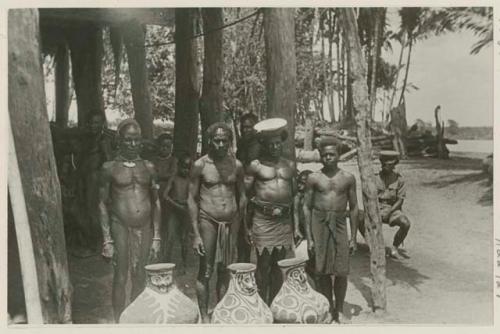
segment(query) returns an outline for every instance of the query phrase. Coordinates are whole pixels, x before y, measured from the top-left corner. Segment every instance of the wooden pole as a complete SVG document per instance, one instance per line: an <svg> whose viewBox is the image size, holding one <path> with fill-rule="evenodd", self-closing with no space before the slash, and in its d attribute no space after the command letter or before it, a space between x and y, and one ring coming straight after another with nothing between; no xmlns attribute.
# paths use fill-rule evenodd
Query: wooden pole
<svg viewBox="0 0 500 334"><path fill-rule="evenodd" d="M58 47L55 57L55 94L56 124L60 127L66 127L68 123L68 112L70 104L70 98L71 100L69 85L69 54L67 45L64 40Z"/></svg>
<svg viewBox="0 0 500 334"><path fill-rule="evenodd" d="M29 324L43 324L42 312L34 252L26 205L21 180L10 120L7 117L9 136L8 186L17 239L17 243L19 250L19 257L21 268L22 280L24 291L26 311Z"/></svg>
<svg viewBox="0 0 500 334"><path fill-rule="evenodd" d="M373 301L373 307L374 311L386 309L386 274L385 245L382 230L382 224L378 204L377 190L375 182L375 176L372 163L372 150L370 125L371 121L370 106L366 76L365 60L362 52L354 10L350 8L341 8L341 14L344 30L346 46L348 50L348 64L350 62L353 93L353 103L358 112L356 116L358 152L358 164L360 172L364 208L366 213L365 218L366 234L370 249L370 268L372 276L372 283L371 290Z"/></svg>

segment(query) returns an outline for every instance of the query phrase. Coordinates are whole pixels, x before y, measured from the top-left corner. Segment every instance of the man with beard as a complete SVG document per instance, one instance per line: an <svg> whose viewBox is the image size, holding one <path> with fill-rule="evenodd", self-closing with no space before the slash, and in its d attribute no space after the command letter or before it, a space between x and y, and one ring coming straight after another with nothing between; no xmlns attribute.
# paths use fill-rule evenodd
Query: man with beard
<svg viewBox="0 0 500 334"><path fill-rule="evenodd" d="M306 235L308 242L308 247L314 261L314 273L317 290L327 297L333 310L332 282L330 278L334 275L333 291L335 298L334 319L340 323L346 322L346 318L343 312L343 306L347 288L347 276L349 272L349 265L350 247L352 252L356 250L356 237L358 218L359 213L356 192L356 182L353 175L338 168L337 164L339 155L337 141L325 139L321 142L320 147L321 160L323 167L320 171L310 174L307 181L305 197L303 209L306 221ZM349 242L346 223L346 211L347 205L349 203L351 236Z"/></svg>
<svg viewBox="0 0 500 334"><path fill-rule="evenodd" d="M223 295L223 290L228 281L227 266L236 260L236 245L240 216L245 216L246 198L244 184L244 173L242 164L228 152L232 138L232 130L224 123L214 123L207 130L209 153L194 162L191 172L188 199L188 207L193 229L193 248L200 257L200 264L196 287L199 306L203 322L208 323L209 282L215 266L218 272L216 286L216 294L219 301Z"/></svg>
<svg viewBox="0 0 500 334"><path fill-rule="evenodd" d="M295 163L282 157L283 143L287 136L285 128L287 120L274 118L259 122L255 127L258 131L259 139L261 146L261 157L257 160L252 161L247 170L247 174L250 190L254 195L252 199L252 217L247 217L252 221L247 221L246 227L249 238L257 250L257 267L256 276L259 292L264 301L269 305L279 290L282 284L282 276L277 261L293 256L294 242L293 229L298 230L298 222L294 223L292 206L295 192L295 178L296 170Z"/></svg>
<svg viewBox="0 0 500 334"><path fill-rule="evenodd" d="M104 163L101 174L99 197L99 215L104 239L102 254L105 259L112 259L114 270L112 297L112 302L115 320L118 321L119 317L125 306L125 289L129 272L130 271L132 289L130 297L132 301L145 287L145 272L144 268L149 258L158 256L160 245L160 205L158 195L158 186L155 168L152 163L141 159L140 154L141 129L139 125L134 119L126 119L119 124L117 131L119 146L117 156L111 161Z"/></svg>

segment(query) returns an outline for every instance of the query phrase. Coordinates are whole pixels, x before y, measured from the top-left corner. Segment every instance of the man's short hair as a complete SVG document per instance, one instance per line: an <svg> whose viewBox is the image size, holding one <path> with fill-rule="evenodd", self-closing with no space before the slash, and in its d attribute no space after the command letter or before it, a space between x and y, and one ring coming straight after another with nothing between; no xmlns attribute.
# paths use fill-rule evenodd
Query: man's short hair
<svg viewBox="0 0 500 334"><path fill-rule="evenodd" d="M324 137L323 139L322 137L319 143L319 150L320 152L324 150L326 147L331 146L335 147L337 153L340 154L341 150L341 144L336 138L330 137Z"/></svg>
<svg viewBox="0 0 500 334"><path fill-rule="evenodd" d="M162 144L160 143L164 140L173 140L173 136L169 133L167 132L163 132L165 133L161 133L156 139L156 141L157 145Z"/></svg>
<svg viewBox="0 0 500 334"><path fill-rule="evenodd" d="M139 131L140 132L142 132L139 124L136 120L132 118L128 118L120 122L117 128L117 134L120 138L123 134L123 131L128 128L134 126L132 127L136 127Z"/></svg>
<svg viewBox="0 0 500 334"><path fill-rule="evenodd" d="M253 122L255 125L258 121L258 116L252 113L244 113L240 118L240 124L241 124L247 120L249 120Z"/></svg>
<svg viewBox="0 0 500 334"><path fill-rule="evenodd" d="M298 179L300 179L304 177L308 177L309 175L313 173L313 172L314 171L306 169L308 170L305 170L301 171L298 175Z"/></svg>
<svg viewBox="0 0 500 334"><path fill-rule="evenodd" d="M222 129L227 133L229 137L229 141L232 141L233 137L233 133L232 130L226 123L222 122L216 122L209 126L206 131L206 135L208 140L212 140L215 135L215 134L218 129Z"/></svg>

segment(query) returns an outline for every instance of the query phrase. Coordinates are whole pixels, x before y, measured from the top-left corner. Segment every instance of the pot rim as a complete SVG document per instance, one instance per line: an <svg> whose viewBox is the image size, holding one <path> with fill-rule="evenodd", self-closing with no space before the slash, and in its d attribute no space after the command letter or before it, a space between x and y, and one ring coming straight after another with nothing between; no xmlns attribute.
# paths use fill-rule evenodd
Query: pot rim
<svg viewBox="0 0 500 334"><path fill-rule="evenodd" d="M284 259L277 262L278 266L281 268L286 268L299 266L305 264L307 261L307 259L295 257L294 258Z"/></svg>
<svg viewBox="0 0 500 334"><path fill-rule="evenodd" d="M151 264L147 265L144 267L146 271L153 272L170 271L172 270L177 266L173 263L154 263L156 264Z"/></svg>
<svg viewBox="0 0 500 334"><path fill-rule="evenodd" d="M252 272L256 270L256 265L251 263L233 263L229 265L226 268L232 272L237 273L243 273Z"/></svg>

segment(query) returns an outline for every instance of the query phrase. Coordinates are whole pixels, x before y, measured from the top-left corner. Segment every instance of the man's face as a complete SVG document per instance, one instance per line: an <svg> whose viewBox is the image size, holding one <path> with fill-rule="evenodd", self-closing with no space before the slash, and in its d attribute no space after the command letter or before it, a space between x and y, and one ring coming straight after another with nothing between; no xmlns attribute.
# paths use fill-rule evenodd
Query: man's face
<svg viewBox="0 0 500 334"><path fill-rule="evenodd" d="M168 157L172 152L172 148L173 144L171 139L166 138L162 140L161 140L159 144L158 152L161 157Z"/></svg>
<svg viewBox="0 0 500 334"><path fill-rule="evenodd" d="M100 115L95 115L93 116L92 116L88 123L88 127L92 134L98 134L102 131L103 127L104 121L103 117Z"/></svg>
<svg viewBox="0 0 500 334"><path fill-rule="evenodd" d="M190 170L191 164L191 160L190 158L186 158L181 160L180 159L178 167L179 169L179 175L184 177L188 175Z"/></svg>
<svg viewBox="0 0 500 334"><path fill-rule="evenodd" d="M381 161L382 169L383 172L385 173L389 173L393 171L395 167L396 163L395 161Z"/></svg>
<svg viewBox="0 0 500 334"><path fill-rule="evenodd" d="M226 130L225 130L221 128L217 128L215 134L211 140L211 144L214 155L218 157L224 157L227 153L229 149L230 142L229 139L229 135Z"/></svg>
<svg viewBox="0 0 500 334"><path fill-rule="evenodd" d="M283 144L280 135L275 135L264 140L264 146L271 158L277 158L281 157L283 149Z"/></svg>
<svg viewBox="0 0 500 334"><path fill-rule="evenodd" d="M242 135L243 137L247 137L253 133L254 131L253 127L255 124L252 120L248 119L246 119L241 125L241 129Z"/></svg>
<svg viewBox="0 0 500 334"><path fill-rule="evenodd" d="M339 157L338 154L337 150L335 146L326 146L321 149L320 152L321 157L321 161L325 167L333 167L337 165Z"/></svg>
<svg viewBox="0 0 500 334"><path fill-rule="evenodd" d="M124 157L131 158L136 158L139 154L141 146L141 133L139 129L135 126L131 125L126 127L127 128L122 129L121 135L120 146L121 153Z"/></svg>

